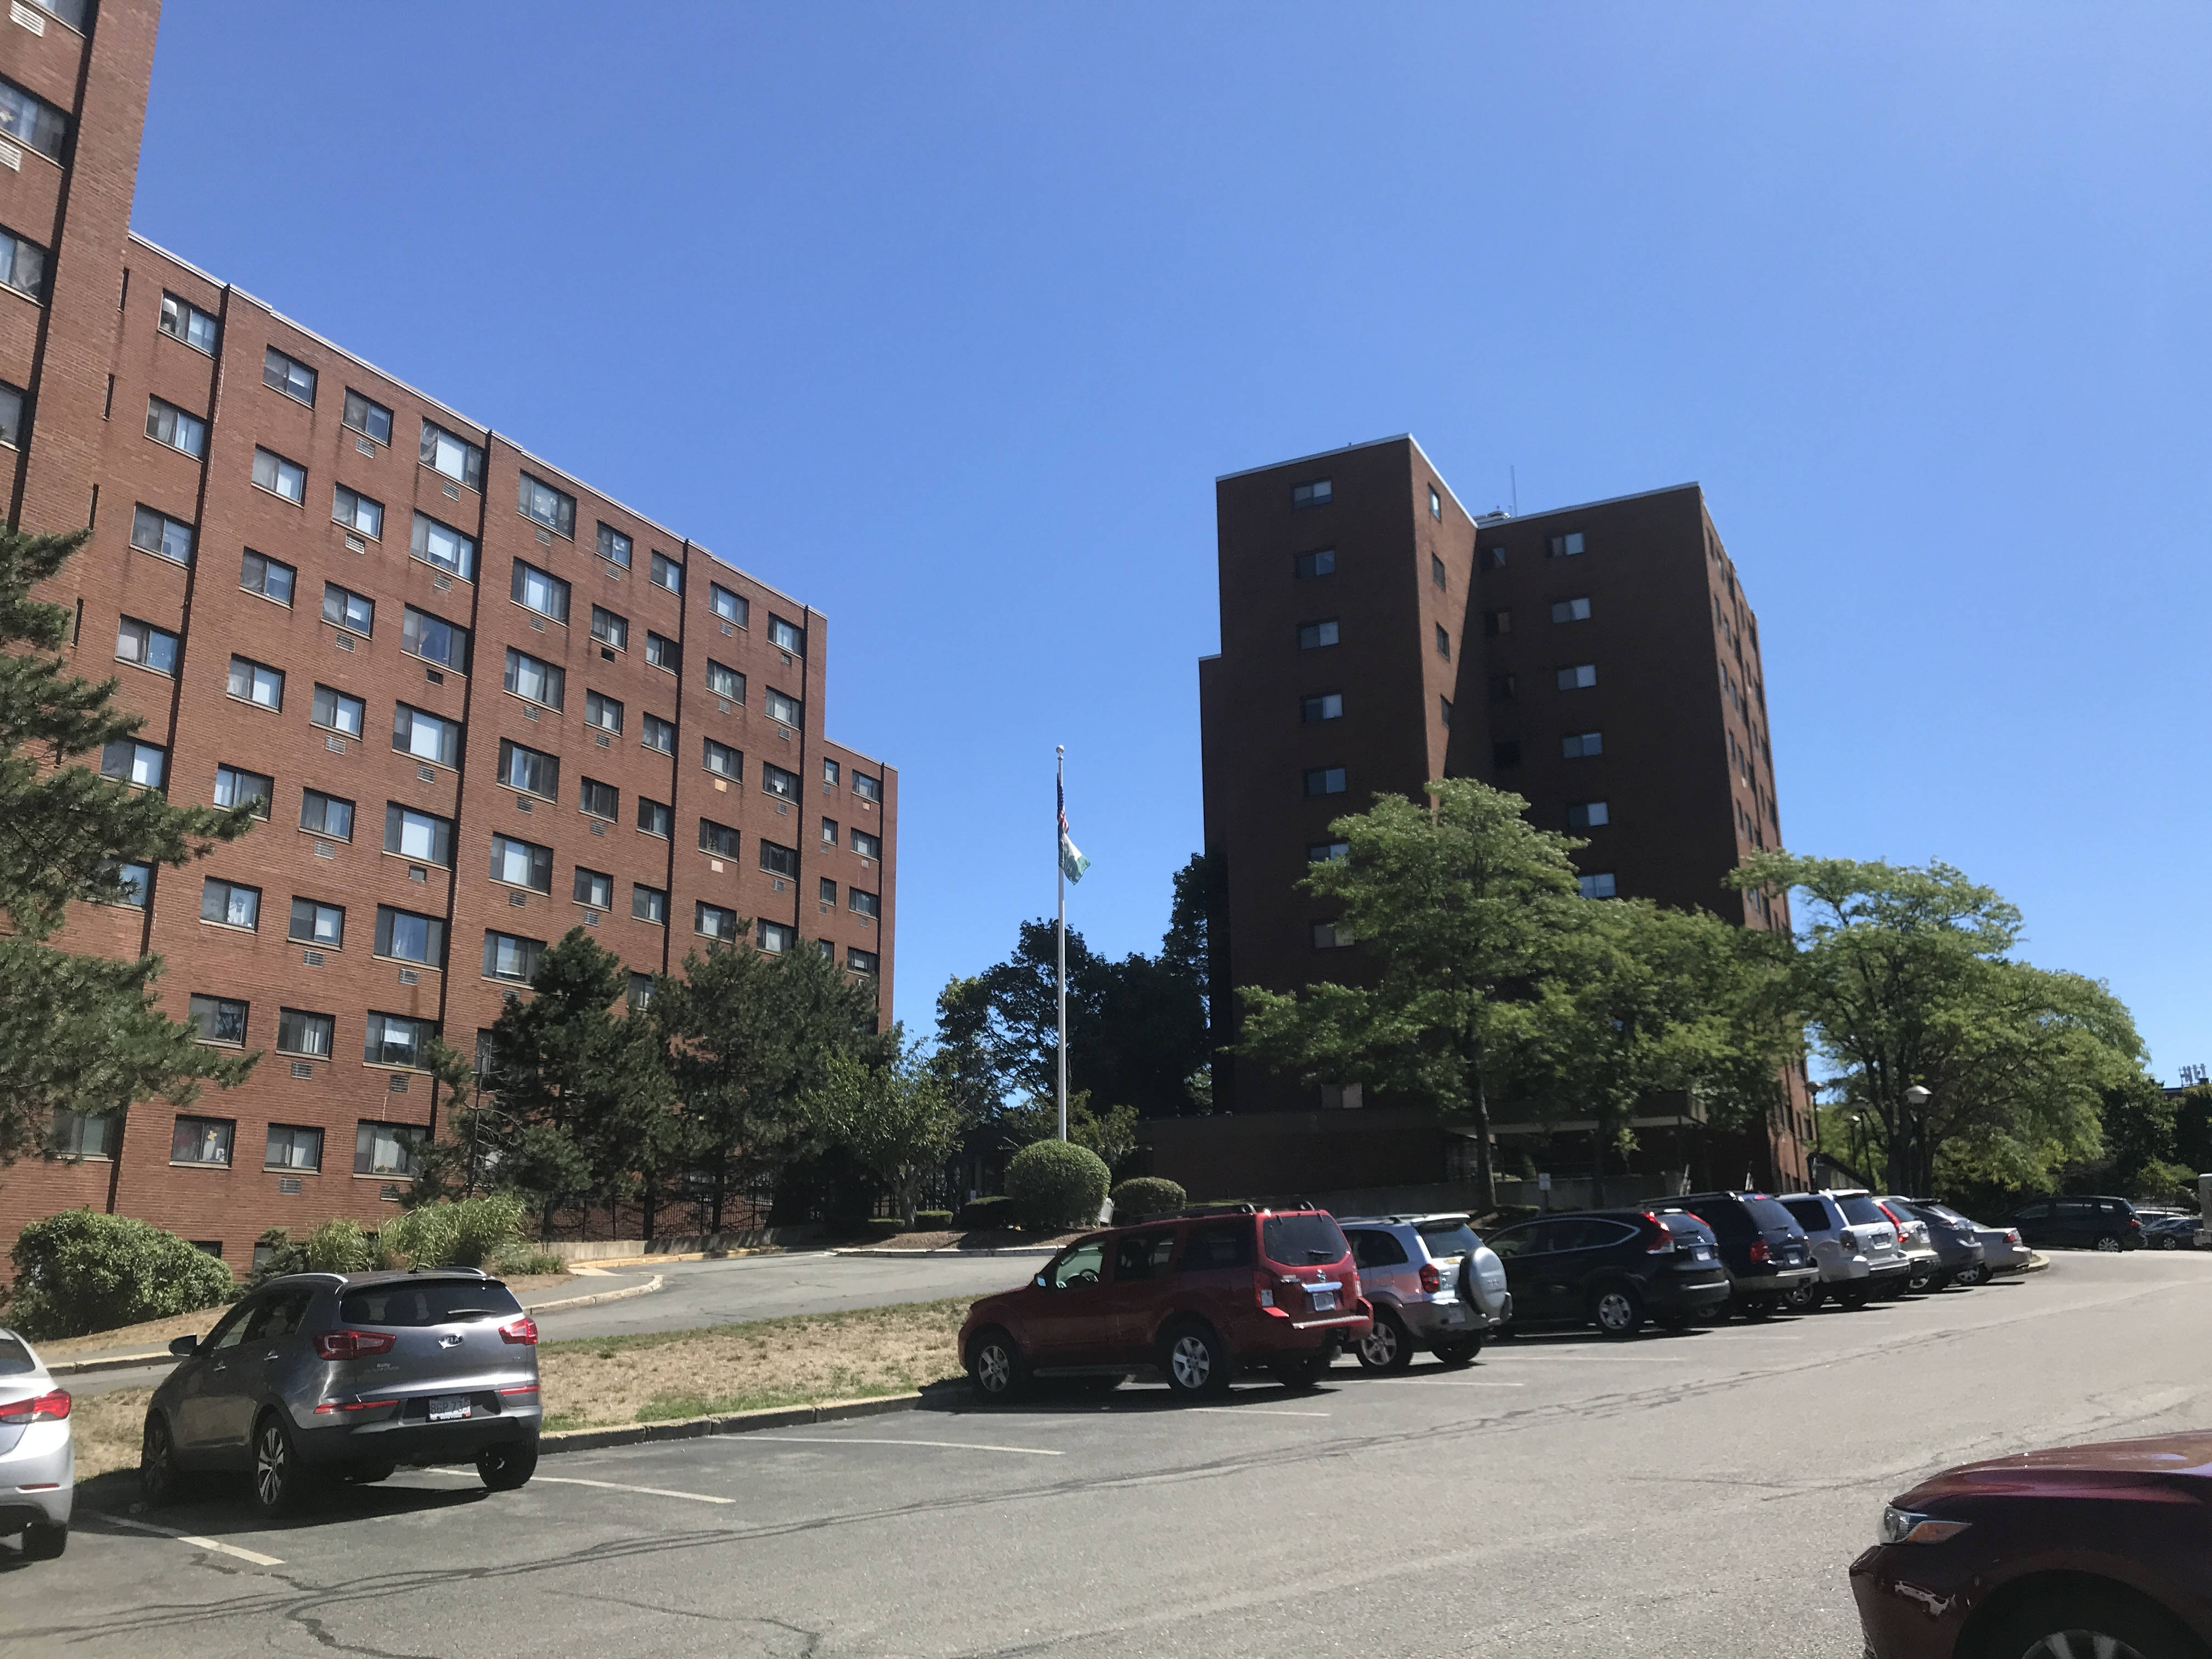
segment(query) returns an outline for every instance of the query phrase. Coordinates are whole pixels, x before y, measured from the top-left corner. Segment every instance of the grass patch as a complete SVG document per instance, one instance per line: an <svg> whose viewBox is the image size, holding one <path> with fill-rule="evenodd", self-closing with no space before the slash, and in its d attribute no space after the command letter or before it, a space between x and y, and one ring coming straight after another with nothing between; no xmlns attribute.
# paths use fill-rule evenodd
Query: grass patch
<svg viewBox="0 0 2212 1659"><path fill-rule="evenodd" d="M127 1389L73 1400L70 1419L76 1458L76 1477L79 1483L115 1470L137 1468L145 1412L153 1393L152 1389ZM59 1385L66 1389L69 1379L58 1379Z"/></svg>

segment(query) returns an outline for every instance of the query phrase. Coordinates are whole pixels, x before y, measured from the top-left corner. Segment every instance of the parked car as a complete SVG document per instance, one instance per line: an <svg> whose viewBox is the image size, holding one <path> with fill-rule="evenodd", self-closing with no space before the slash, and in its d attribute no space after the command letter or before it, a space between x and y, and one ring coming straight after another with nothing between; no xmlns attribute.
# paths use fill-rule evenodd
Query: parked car
<svg viewBox="0 0 2212 1659"><path fill-rule="evenodd" d="M1984 1247L1984 1264L1978 1274L1969 1270L1962 1272L1957 1282L1972 1284L1985 1282L1999 1274L2023 1272L2033 1256L2016 1227L1997 1227L1978 1223L1971 1223Z"/></svg>
<svg viewBox="0 0 2212 1659"><path fill-rule="evenodd" d="M526 1483L535 1468L541 1417L535 1324L502 1282L471 1268L428 1272L295 1274L272 1279L236 1304L204 1338L180 1337L169 1346L182 1361L155 1389L144 1423L139 1479L149 1504L170 1502L200 1470L251 1470L254 1506L268 1516L298 1509L325 1479L380 1481L402 1462L453 1462L473 1458L485 1486L508 1491Z"/></svg>
<svg viewBox="0 0 2212 1659"><path fill-rule="evenodd" d="M1896 1293L1922 1293L1942 1288L1948 1279L1942 1271L1940 1252L1936 1249L1928 1223L1911 1211L1900 1197L1876 1195L1875 1200L1897 1230L1899 1247L1908 1261L1909 1270Z"/></svg>
<svg viewBox="0 0 2212 1659"><path fill-rule="evenodd" d="M1881 1516L1878 1542L1851 1564L1849 1575L1869 1659L2194 1659L2212 1644L2212 1434L2194 1433L2038 1451L1952 1468L1893 1500Z"/></svg>
<svg viewBox="0 0 2212 1659"><path fill-rule="evenodd" d="M70 1395L58 1388L27 1340L11 1330L0 1329L0 1535L21 1534L20 1552L27 1559L52 1559L64 1553L73 1506L74 1463Z"/></svg>
<svg viewBox="0 0 2212 1659"><path fill-rule="evenodd" d="M1504 1264L1516 1325L1559 1322L1594 1324L1609 1338L1632 1337L1649 1316L1674 1329L1708 1318L1729 1299L1731 1282L1703 1227L1676 1229L1650 1211L1608 1210L1546 1216L1491 1231L1486 1243Z"/></svg>
<svg viewBox="0 0 2212 1659"><path fill-rule="evenodd" d="M2144 1223L2143 1241L2147 1247L2164 1249L2192 1249L2197 1248L2200 1223L2197 1215L2177 1212L2157 1217Z"/></svg>
<svg viewBox="0 0 2212 1659"><path fill-rule="evenodd" d="M1832 1299L1848 1311L1862 1308L1877 1293L1890 1288L1902 1289L1911 1271L1911 1262L1898 1244L1896 1226L1872 1196L1860 1188L1785 1195L1779 1202L1803 1229L1820 1276L1817 1292L1804 1293L1795 1304L1808 1309L1822 1299Z"/></svg>
<svg viewBox="0 0 2212 1659"><path fill-rule="evenodd" d="M2125 1199L2100 1196L2043 1198L2021 1206L2007 1217L2008 1224L2019 1228L2024 1241L2031 1246L2075 1247L2116 1252L2141 1247L2143 1230L2130 1202Z"/></svg>
<svg viewBox="0 0 2212 1659"><path fill-rule="evenodd" d="M1274 1210L1244 1206L1202 1207L1170 1218L1087 1235L1062 1249L1026 1285L977 1300L962 1326L959 1347L977 1393L991 1401L1017 1397L1038 1376L1120 1377L1155 1366L1178 1398L1218 1395L1242 1368L1267 1367L1289 1387L1310 1386L1344 1345L1367 1335L1372 1322L1347 1240L1331 1215L1311 1208Z"/></svg>
<svg viewBox="0 0 2212 1659"><path fill-rule="evenodd" d="M1811 1257L1803 1229L1774 1198L1764 1193L1727 1191L1686 1195L1674 1200L1674 1206L1705 1221L1716 1237L1722 1261L1733 1281L1729 1307L1753 1318L1764 1318L1779 1310L1790 1293L1819 1283L1820 1272Z"/></svg>
<svg viewBox="0 0 2212 1659"><path fill-rule="evenodd" d="M1886 1200L1891 1209L1900 1210L1925 1224L1929 1242L1936 1252L1938 1275L1928 1288L1941 1288L1946 1285L1972 1285L1985 1281L1987 1249L1978 1225L1941 1204L1898 1198Z"/></svg>
<svg viewBox="0 0 2212 1659"><path fill-rule="evenodd" d="M1361 1366L1370 1370L1399 1370L1409 1365L1417 1349L1426 1348L1449 1366L1471 1363L1486 1339L1510 1320L1513 1302L1500 1260L1476 1237L1467 1213L1350 1218L1340 1220L1373 1317L1370 1331L1354 1346Z"/></svg>

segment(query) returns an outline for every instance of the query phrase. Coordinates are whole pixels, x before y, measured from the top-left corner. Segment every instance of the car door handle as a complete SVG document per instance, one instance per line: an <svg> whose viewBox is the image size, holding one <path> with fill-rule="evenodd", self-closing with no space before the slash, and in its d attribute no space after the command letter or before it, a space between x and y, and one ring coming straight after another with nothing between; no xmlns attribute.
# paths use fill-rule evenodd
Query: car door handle
<svg viewBox="0 0 2212 1659"><path fill-rule="evenodd" d="M277 1360L282 1358L282 1351L271 1351L264 1355L264 1362L270 1362Z"/></svg>
<svg viewBox="0 0 2212 1659"><path fill-rule="evenodd" d="M210 1368L212 1372L218 1373L225 1371L228 1368L228 1362L216 1362Z"/></svg>

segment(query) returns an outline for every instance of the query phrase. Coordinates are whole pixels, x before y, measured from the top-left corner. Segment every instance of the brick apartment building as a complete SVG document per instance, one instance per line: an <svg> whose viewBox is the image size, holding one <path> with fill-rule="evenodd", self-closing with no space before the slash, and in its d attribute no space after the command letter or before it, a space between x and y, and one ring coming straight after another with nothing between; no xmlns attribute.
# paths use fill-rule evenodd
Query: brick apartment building
<svg viewBox="0 0 2212 1659"><path fill-rule="evenodd" d="M265 1053L248 1081L177 1115L166 1106L58 1125L55 1156L0 1171L0 1252L29 1219L81 1204L147 1218L243 1262L264 1228L391 1214L415 1140L438 1129L421 1049L434 1030L465 1048L490 1025L543 947L580 923L629 963L636 986L747 921L760 949L820 948L892 996L897 775L825 735L827 623L822 615L128 230L158 0L18 0L0 27L0 453L10 457L9 518L30 530L93 529L47 599L76 607L75 668L90 678L115 675L143 731L103 757L103 770L184 801L264 800L268 823L185 869L143 872L138 905L84 909L58 941L70 949L162 956L164 1004L212 1040Z"/></svg>
<svg viewBox="0 0 2212 1659"><path fill-rule="evenodd" d="M1217 481L1221 652L1200 662L1206 848L1222 872L1213 971L1218 1042L1235 1042L1236 985L1286 990L1359 971L1339 946L1327 908L1296 889L1312 859L1328 856L1329 822L1389 792L1418 798L1431 777L1472 776L1526 796L1534 823L1589 842L1577 857L1585 892L1711 910L1750 927L1787 927L1784 902L1731 893L1719 884L1747 851L1781 845L1755 618L1695 484L1522 517L1469 514L1411 437L1400 437L1230 475ZM1216 1102L1233 1115L1150 1126L1155 1168L1207 1191L1334 1190L1423 1184L1460 1177L1471 1164L1464 1136L1418 1109L1364 1098L1358 1085L1315 1091L1226 1055L1216 1073ZM1724 1135L1706 1129L1687 1102L1655 1102L1636 1125L1649 1166L1712 1182L1802 1179L1808 1091L1793 1066L1782 1115L1766 1135ZM1510 1175L1525 1154L1567 1176L1588 1166L1589 1124L1516 1124L1509 1107L1495 1115L1502 1173Z"/></svg>

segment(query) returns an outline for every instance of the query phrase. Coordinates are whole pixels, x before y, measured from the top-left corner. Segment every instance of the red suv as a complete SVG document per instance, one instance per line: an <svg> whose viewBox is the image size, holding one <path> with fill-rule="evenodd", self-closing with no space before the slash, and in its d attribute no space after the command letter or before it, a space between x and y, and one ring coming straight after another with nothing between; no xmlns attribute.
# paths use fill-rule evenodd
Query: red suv
<svg viewBox="0 0 2212 1659"><path fill-rule="evenodd" d="M1190 1399L1219 1394L1239 1368L1266 1367L1289 1387L1309 1387L1342 1346L1365 1335L1372 1326L1347 1241L1329 1213L1310 1208L1264 1209L1247 1206L1185 1211L1174 1218L1087 1235L1060 1251L1029 1285L976 1301L961 1328L961 1350L977 1393L991 1401L1013 1398L1036 1376L1121 1377L1140 1368L1157 1367L1175 1395Z"/></svg>

